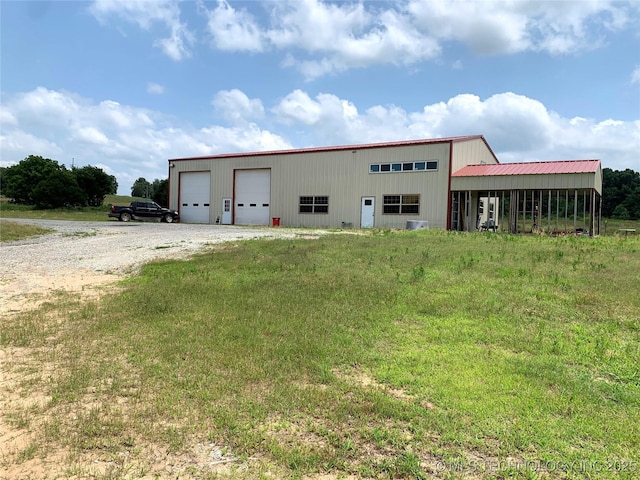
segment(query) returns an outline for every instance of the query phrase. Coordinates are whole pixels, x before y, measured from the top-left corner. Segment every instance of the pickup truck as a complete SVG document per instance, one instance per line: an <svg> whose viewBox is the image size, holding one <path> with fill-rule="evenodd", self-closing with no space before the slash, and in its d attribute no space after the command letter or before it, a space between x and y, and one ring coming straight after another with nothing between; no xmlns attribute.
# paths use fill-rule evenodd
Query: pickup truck
<svg viewBox="0 0 640 480"><path fill-rule="evenodd" d="M134 201L128 206L122 206L112 205L108 217L116 218L120 221L127 222L131 220L150 221L155 221L159 220L168 223L176 222L179 217L178 211L160 207L156 202L142 201Z"/></svg>

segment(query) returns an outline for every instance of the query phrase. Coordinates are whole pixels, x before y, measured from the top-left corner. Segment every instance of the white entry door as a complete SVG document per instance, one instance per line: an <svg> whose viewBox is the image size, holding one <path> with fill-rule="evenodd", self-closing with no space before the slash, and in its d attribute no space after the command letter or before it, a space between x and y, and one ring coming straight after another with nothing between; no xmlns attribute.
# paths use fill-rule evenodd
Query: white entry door
<svg viewBox="0 0 640 480"><path fill-rule="evenodd" d="M223 207L223 211L222 215L221 224L226 225L230 225L232 221L232 198L222 198Z"/></svg>
<svg viewBox="0 0 640 480"><path fill-rule="evenodd" d="M375 197L362 197L361 202L361 228L370 228L374 226L375 202Z"/></svg>
<svg viewBox="0 0 640 480"><path fill-rule="evenodd" d="M247 170L235 170L235 193L234 197L235 219L235 224L240 225L269 225L270 221L269 215L270 209L270 169L251 169Z"/></svg>

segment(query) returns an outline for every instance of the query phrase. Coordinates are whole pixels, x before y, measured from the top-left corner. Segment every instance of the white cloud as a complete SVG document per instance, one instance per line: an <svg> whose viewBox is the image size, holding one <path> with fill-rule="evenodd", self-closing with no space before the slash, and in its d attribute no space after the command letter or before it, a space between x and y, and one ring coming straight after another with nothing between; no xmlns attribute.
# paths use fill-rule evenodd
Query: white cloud
<svg viewBox="0 0 640 480"><path fill-rule="evenodd" d="M85 143L96 145L105 145L109 143L109 140L106 135L97 128L93 127L82 127L77 130L73 136L72 140Z"/></svg>
<svg viewBox="0 0 640 480"><path fill-rule="evenodd" d="M11 126L15 126L19 123L18 122L16 118L12 113L7 111L1 108L0 113L0 125L6 128L6 127Z"/></svg>
<svg viewBox="0 0 640 480"><path fill-rule="evenodd" d="M59 158L64 151L55 143L23 131L14 129L4 130L0 138L0 166L9 166L17 163L29 155L40 155L55 159Z"/></svg>
<svg viewBox="0 0 640 480"><path fill-rule="evenodd" d="M150 82L147 86L147 91L149 94L160 95L164 94L165 92L165 87L161 85L156 83Z"/></svg>
<svg viewBox="0 0 640 480"><path fill-rule="evenodd" d="M410 0L407 8L423 31L441 41L454 40L462 43L478 54L510 54L529 50L549 53L554 55L573 53L581 50L592 49L606 32L625 28L629 22L627 8L634 8L631 3L600 1L554 1L522 0L518 1L498 0L478 2L459 0Z"/></svg>
<svg viewBox="0 0 640 480"><path fill-rule="evenodd" d="M634 70L631 75L631 83L634 84L640 84L640 66L637 66Z"/></svg>
<svg viewBox="0 0 640 480"><path fill-rule="evenodd" d="M170 35L166 38L155 40L154 45L160 47L165 54L174 60L178 61L191 56L189 46L194 43L195 39L194 35L180 19L180 10L179 3L175 0L130 1L126 0L95 0L91 5L88 10L100 23L107 24L111 18L119 18L135 24L140 28L147 31L156 23L160 23L170 30Z"/></svg>
<svg viewBox="0 0 640 480"><path fill-rule="evenodd" d="M634 3L602 0L567 1L513 0L407 0L395 2L338 2L334 3L318 0L284 0L277 2L248 3L219 0L213 8L201 1L194 3L175 0L133 1L123 0L95 0L88 11L104 25L115 19L122 19L150 33L153 25L160 24L170 32L167 37L152 42L173 60L188 58L198 36L208 36L213 49L251 53L281 51L284 55L283 66L294 67L309 79L354 68L362 68L374 65L414 65L440 57L444 48L454 41L481 55L505 55L528 51L565 55L596 48L606 42L608 34L628 27L636 20L640 11ZM181 19L182 9L194 9L206 19L206 32L190 30Z"/></svg>
<svg viewBox="0 0 640 480"><path fill-rule="evenodd" d="M178 61L191 56L189 45L193 43L194 37L188 29L181 23L174 22L170 25L171 29L171 36L167 38L157 40L154 44L156 46L160 46L164 53L172 59Z"/></svg>
<svg viewBox="0 0 640 480"><path fill-rule="evenodd" d="M260 52L264 50L263 35L253 17L244 10L236 10L230 6L226 0L219 0L216 8L210 11L203 6L200 7L208 18L208 30L216 47L222 50Z"/></svg>
<svg viewBox="0 0 640 480"><path fill-rule="evenodd" d="M216 109L224 118L233 123L243 123L248 120L259 119L263 117L264 113L264 108L260 99L249 99L245 93L237 89L220 91L215 95L212 103Z"/></svg>
<svg viewBox="0 0 640 480"><path fill-rule="evenodd" d="M595 48L605 42L607 33L625 28L630 24L629 17L638 13L632 3L593 0L589 1L489 0L481 2L462 0L411 0L387 3L330 3L317 0L287 1L263 4L267 14L260 17L243 8L237 9L226 0L219 0L217 7L211 10L201 7L209 19L208 28L216 48L229 51L263 52L269 50L286 52L282 66L296 67L309 79L349 69L379 64L412 65L439 57L447 42L459 42L480 55L512 54L526 51L543 52L554 55L564 55Z"/></svg>
<svg viewBox="0 0 640 480"><path fill-rule="evenodd" d="M298 123L310 126L318 123L323 113L323 106L320 101L315 101L311 99L307 93L300 90L295 90L284 98L281 101L277 106L273 108L273 112L277 114L280 121L286 124ZM329 99L330 102L338 100L337 96Z"/></svg>

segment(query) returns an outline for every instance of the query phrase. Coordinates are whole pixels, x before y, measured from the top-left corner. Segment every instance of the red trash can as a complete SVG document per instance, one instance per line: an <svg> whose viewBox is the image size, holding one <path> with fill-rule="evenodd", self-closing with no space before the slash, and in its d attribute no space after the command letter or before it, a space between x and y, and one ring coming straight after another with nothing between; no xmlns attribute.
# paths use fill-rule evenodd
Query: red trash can
<svg viewBox="0 0 640 480"><path fill-rule="evenodd" d="M280 217L273 217L272 220L272 224L275 228L276 227L280 226Z"/></svg>

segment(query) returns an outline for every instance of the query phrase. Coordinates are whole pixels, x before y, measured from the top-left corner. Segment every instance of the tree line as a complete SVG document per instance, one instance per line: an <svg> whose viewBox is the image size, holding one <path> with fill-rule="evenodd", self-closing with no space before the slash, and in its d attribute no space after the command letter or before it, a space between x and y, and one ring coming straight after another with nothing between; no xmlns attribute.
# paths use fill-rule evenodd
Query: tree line
<svg viewBox="0 0 640 480"><path fill-rule="evenodd" d="M10 198L14 203L30 205L43 209L66 207L89 206L102 206L106 195L117 193L118 184L115 176L109 175L99 168L94 166L74 167L70 169L54 160L49 159L34 155L30 155L17 164L13 166L0 169L0 193L4 196Z"/></svg>
<svg viewBox="0 0 640 480"><path fill-rule="evenodd" d="M640 219L640 173L630 169L622 171L618 171L607 168L603 168L603 197L602 216L608 218L616 218L624 220L633 219Z"/></svg>
<svg viewBox="0 0 640 480"><path fill-rule="evenodd" d="M0 167L0 194L11 199L12 203L32 205L40 209L89 206L96 207L103 205L106 195L117 194L118 184L115 176L109 175L101 169L94 166L74 167L70 169L54 160L31 154L16 165L9 167ZM130 196L149 198L162 205L166 205L168 197L168 180L155 180L149 183L145 178L140 178L133 183Z"/></svg>
<svg viewBox="0 0 640 480"><path fill-rule="evenodd" d="M133 183L131 190L131 196L138 197L149 198L162 206L168 206L168 179L164 179L162 180L156 179L152 182L147 181L144 177L140 177Z"/></svg>

